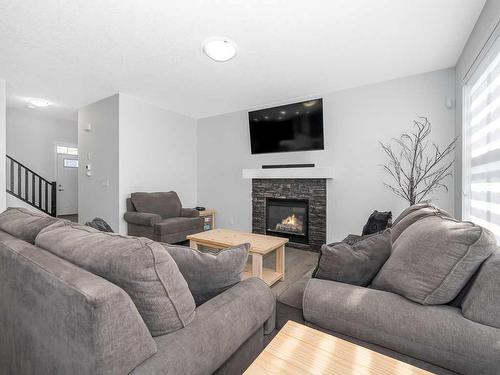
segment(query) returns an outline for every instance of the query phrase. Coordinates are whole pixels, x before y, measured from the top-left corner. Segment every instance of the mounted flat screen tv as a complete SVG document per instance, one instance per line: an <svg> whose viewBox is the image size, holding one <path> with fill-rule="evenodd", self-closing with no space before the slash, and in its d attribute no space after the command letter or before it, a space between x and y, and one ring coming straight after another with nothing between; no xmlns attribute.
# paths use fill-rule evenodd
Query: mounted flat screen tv
<svg viewBox="0 0 500 375"><path fill-rule="evenodd" d="M323 150L324 148L322 99L315 99L302 102L249 112L249 118L251 149L252 154L315 150Z"/></svg>

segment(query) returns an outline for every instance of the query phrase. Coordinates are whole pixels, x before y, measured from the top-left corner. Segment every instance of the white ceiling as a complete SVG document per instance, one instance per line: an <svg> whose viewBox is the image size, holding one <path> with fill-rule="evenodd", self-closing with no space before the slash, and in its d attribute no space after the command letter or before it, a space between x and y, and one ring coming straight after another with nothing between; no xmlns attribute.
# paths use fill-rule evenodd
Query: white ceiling
<svg viewBox="0 0 500 375"><path fill-rule="evenodd" d="M118 92L127 93L163 107L197 118L278 103L346 88L454 66L486 0L230 0L182 0L177 1L147 0L0 0L0 77L7 79L8 106L23 106L25 97L43 97L54 103L54 107L42 110L54 115L74 117L77 108ZM231 38L238 46L237 57L226 63L215 63L201 52L201 44L206 38L219 35Z"/></svg>

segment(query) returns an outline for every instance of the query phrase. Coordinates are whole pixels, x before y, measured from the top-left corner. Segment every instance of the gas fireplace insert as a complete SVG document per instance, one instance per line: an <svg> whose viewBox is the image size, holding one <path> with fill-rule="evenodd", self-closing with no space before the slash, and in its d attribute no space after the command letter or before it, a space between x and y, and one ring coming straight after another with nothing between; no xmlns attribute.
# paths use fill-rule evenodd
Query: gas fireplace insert
<svg viewBox="0 0 500 375"><path fill-rule="evenodd" d="M266 233L272 235L289 238L291 242L308 244L308 215L309 205L308 200L296 199L266 198Z"/></svg>

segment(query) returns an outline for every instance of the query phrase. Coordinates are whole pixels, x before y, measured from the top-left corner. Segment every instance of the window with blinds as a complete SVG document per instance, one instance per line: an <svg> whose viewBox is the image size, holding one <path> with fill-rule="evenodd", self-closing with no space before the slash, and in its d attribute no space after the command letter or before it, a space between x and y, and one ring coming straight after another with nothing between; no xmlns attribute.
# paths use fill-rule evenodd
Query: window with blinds
<svg viewBox="0 0 500 375"><path fill-rule="evenodd" d="M500 239L500 54L499 41L497 40L492 46L489 51L464 86L464 97L463 168L463 217L489 229Z"/></svg>

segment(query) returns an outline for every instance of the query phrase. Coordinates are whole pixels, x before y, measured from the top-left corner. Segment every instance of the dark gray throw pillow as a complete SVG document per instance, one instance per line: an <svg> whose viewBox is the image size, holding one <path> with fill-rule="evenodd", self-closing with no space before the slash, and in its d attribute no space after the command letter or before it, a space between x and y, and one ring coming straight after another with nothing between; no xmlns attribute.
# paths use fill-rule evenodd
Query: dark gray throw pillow
<svg viewBox="0 0 500 375"><path fill-rule="evenodd" d="M185 279L196 303L197 307L241 281L248 257L250 245L244 244L234 247L222 250L216 253L204 253L200 251L183 246L162 244L176 263L181 273Z"/></svg>
<svg viewBox="0 0 500 375"><path fill-rule="evenodd" d="M323 245L317 267L313 274L313 278L326 279L361 286L368 286L379 270L390 256L392 247L391 229L387 229L376 234L366 236L362 239L351 245L344 242L328 245Z"/></svg>
<svg viewBox="0 0 500 375"><path fill-rule="evenodd" d="M375 210L369 217L367 222L363 228L362 233L363 236L366 235L377 233L391 227L392 223L392 212L390 211L384 212L380 212Z"/></svg>

